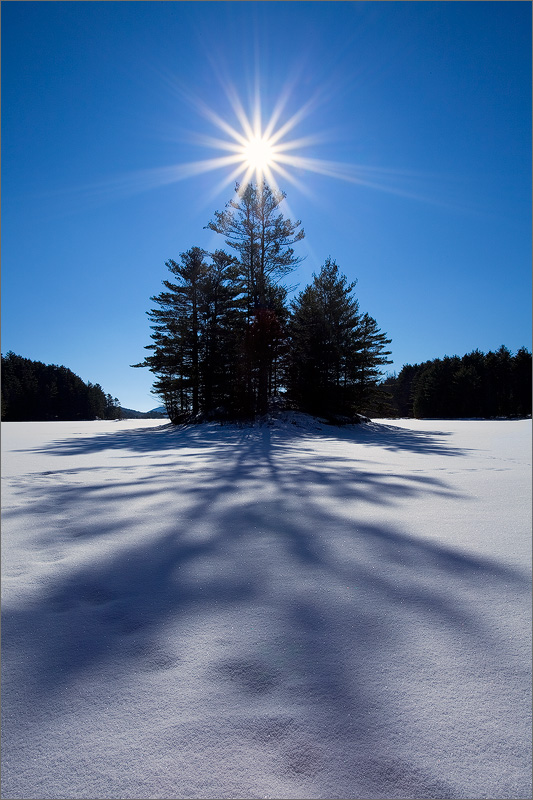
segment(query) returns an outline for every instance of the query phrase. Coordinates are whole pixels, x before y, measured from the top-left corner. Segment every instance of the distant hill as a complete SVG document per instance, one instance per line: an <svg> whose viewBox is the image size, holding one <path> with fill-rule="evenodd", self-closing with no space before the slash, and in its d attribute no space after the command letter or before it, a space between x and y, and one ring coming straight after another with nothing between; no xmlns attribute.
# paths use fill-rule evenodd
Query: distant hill
<svg viewBox="0 0 533 800"><path fill-rule="evenodd" d="M121 407L122 418L127 419L144 419L142 418L150 419L167 418L167 414L165 408L163 406L153 409L147 412L141 412L131 409Z"/></svg>

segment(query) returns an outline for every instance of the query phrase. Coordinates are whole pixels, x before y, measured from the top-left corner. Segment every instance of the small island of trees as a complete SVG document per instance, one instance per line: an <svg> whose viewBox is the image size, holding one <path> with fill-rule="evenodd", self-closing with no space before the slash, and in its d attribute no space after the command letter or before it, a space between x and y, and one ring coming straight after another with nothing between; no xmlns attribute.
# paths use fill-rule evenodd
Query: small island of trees
<svg viewBox="0 0 533 800"><path fill-rule="evenodd" d="M486 354L477 350L465 355L440 358L403 367L399 374L383 376L383 367L389 363L391 341L369 314L361 312L355 293L356 281L350 282L330 256L309 284L289 301L289 293L295 289L282 282L300 263L293 246L305 237L300 221L286 220L280 208L286 194L263 183L237 188L235 198L205 226L223 237L231 253L219 248L210 254L197 245L166 262L171 277L163 281L164 291L150 299L156 306L148 311L152 332L145 359L133 367L148 367L155 376L153 393L161 399L172 424L210 419L226 420L255 419L276 409L299 410L340 425L370 417L503 418L531 415L532 356L529 351L521 347L514 356L505 346ZM118 399L104 392L99 384L85 383L65 366L47 365L9 352L2 360L2 421L81 420L163 416L156 411L143 413L121 408Z"/></svg>
<svg viewBox="0 0 533 800"><path fill-rule="evenodd" d="M286 220L279 208L286 194L265 184L238 186L236 196L206 227L225 237L225 244L233 253L220 249L210 254L196 246L181 254L178 262L170 260L166 263L172 278L163 281L165 290L151 299L157 306L147 312L152 324L150 354L135 367L148 367L156 377L154 392L161 398L173 423L206 418L252 418L266 414L275 405L301 410L334 421L356 421L359 415L377 415L389 408L386 393L379 387L382 366L390 363L388 346L391 342L368 313L361 313L354 292L355 282L349 283L333 259L328 258L309 286L288 302L289 289L281 283L302 260L295 255L293 245L305 237L300 221Z"/></svg>

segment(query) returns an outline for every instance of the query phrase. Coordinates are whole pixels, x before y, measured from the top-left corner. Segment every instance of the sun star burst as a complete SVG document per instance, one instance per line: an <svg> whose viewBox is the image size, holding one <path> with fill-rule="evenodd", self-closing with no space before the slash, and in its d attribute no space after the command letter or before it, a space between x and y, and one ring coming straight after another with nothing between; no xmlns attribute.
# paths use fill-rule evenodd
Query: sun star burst
<svg viewBox="0 0 533 800"><path fill-rule="evenodd" d="M222 182L214 188L214 195L236 181L243 190L252 180L258 184L265 181L274 189L279 189L278 182L279 177L295 186L304 193L308 190L291 171L291 167L296 170L308 170L318 172L318 160L294 155L292 151L301 149L319 141L319 137L307 136L289 140L288 135L313 109L315 102L310 100L282 121L289 97L288 91L282 92L266 124L262 123L260 92L257 88L252 113L247 113L234 87L225 84L224 89L236 120L233 124L197 98L190 98L198 111L221 132L222 136L195 136L195 142L228 154L211 158L201 162L194 162L189 165L190 174L225 168L226 173Z"/></svg>
<svg viewBox="0 0 533 800"><path fill-rule="evenodd" d="M255 136L246 143L243 149L243 157L248 167L260 172L275 165L275 149L270 140L264 136L259 137Z"/></svg>
<svg viewBox="0 0 533 800"><path fill-rule="evenodd" d="M218 195L232 185L238 184L238 192L242 193L250 182L254 182L258 185L265 181L273 190L280 191L278 180L289 183L304 195L313 195L310 180L303 180L306 175L314 174L421 201L443 204L424 195L405 183L418 179L424 180L424 176L408 171L374 167L365 164L345 163L305 155L305 149L329 140L324 134L308 133L290 138L321 102L319 91L294 111L288 113L291 92L289 85L281 92L266 124L262 123L262 101L258 80L256 86L251 113L247 113L234 86L229 82L220 82L233 113L222 116L198 97L180 89L181 97L189 102L220 133L216 135L195 132L193 138L195 145L204 146L217 154L202 160L185 162L130 173L120 178L93 185L90 189L93 193L129 194L175 183L194 176L214 171L224 171L220 182L213 182L209 197L204 198L204 202Z"/></svg>

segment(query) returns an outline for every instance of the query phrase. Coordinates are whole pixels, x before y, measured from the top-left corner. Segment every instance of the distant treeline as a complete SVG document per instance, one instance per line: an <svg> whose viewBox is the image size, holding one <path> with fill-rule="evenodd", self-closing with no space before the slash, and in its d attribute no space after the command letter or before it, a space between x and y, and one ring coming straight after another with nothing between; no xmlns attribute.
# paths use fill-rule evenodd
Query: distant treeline
<svg viewBox="0 0 533 800"><path fill-rule="evenodd" d="M1 392L1 415L3 421L92 420L97 419L118 419L123 416L118 399L106 394L99 384L86 383L69 369L63 366L49 365L19 356L9 351L6 356L1 358L2 373Z"/></svg>
<svg viewBox="0 0 533 800"><path fill-rule="evenodd" d="M380 386L392 395L390 403L399 417L433 418L451 418L480 417L484 418L529 416L532 410L532 355L526 348L522 348L513 356L507 347L502 346L495 352L483 353L477 350L463 356L446 357L403 367L398 375L388 377Z"/></svg>

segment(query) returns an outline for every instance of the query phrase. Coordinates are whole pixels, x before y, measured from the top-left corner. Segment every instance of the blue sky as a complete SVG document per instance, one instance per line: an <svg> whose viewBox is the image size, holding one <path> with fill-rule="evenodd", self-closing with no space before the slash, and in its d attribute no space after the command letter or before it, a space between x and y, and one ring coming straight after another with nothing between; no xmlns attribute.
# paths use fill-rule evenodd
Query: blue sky
<svg viewBox="0 0 533 800"><path fill-rule="evenodd" d="M259 95L263 127L277 110L276 131L289 124L280 141L301 143L288 152L297 157L277 183L287 192L287 215L301 219L307 235L298 252L306 257L290 281L303 288L329 255L353 281L360 304L392 338L393 370L431 358L508 346L513 352L531 342L531 4L527 2L126 2L3 2L2 10L2 349L48 363L64 364L86 381L98 382L126 407L147 410L159 403L150 393L152 374L129 366L143 359L150 332L146 313L168 273L164 262L195 245L213 250L224 242L204 227L234 194L230 166L201 172L189 166L229 154L212 140L233 141L223 122L241 130L235 107L236 96L250 119Z"/></svg>

